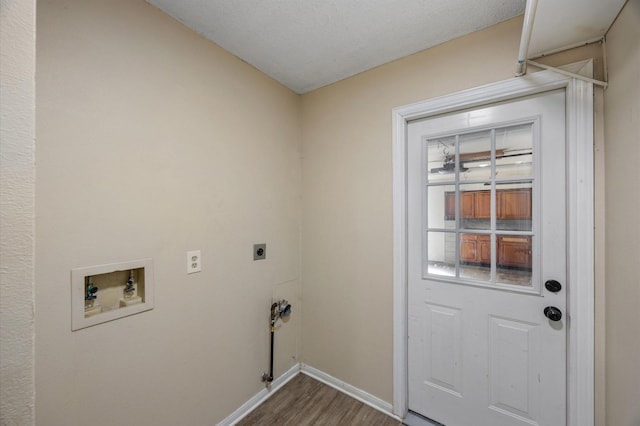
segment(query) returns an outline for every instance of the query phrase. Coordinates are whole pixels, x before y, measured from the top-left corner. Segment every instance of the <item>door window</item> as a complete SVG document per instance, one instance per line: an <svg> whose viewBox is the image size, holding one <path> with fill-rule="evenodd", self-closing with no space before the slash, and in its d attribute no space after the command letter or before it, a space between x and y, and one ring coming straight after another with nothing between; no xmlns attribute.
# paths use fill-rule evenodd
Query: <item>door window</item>
<svg viewBox="0 0 640 426"><path fill-rule="evenodd" d="M438 137L427 137L423 139L424 209L423 277L477 285L507 286L528 291L535 290L532 284L536 266L536 216L533 207L537 188L535 154L538 121L532 121Z"/></svg>

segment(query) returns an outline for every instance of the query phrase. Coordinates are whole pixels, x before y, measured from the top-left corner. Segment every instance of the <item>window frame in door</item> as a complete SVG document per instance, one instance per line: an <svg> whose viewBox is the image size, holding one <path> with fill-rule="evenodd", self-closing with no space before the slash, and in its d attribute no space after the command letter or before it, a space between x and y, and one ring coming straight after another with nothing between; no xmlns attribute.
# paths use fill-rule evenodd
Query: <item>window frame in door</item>
<svg viewBox="0 0 640 426"><path fill-rule="evenodd" d="M540 274L539 247L538 241L541 215L539 199L541 166L540 155L540 116L534 116L467 128L463 130L423 136L421 141L422 147L422 161L427 161L427 146L431 141L450 138L455 140L456 152L454 157L459 158L459 137L485 132L489 132L491 143L491 176L472 180L461 179L460 164L457 159L453 180L432 182L426 177L427 167L422 167L422 181L427 190L433 187L452 187L455 195L455 228L441 229L429 227L428 206L428 194L423 192L422 233L422 250L423 254L422 259L422 278L436 281L498 289L538 295L542 294L542 286L538 284ZM524 126L530 125L532 143L531 148L534 160L531 169L531 174L526 176L512 176L504 178L496 176L496 131L509 128ZM502 236L515 235L528 236L533 242L531 247L532 253L530 283L526 286L498 281L496 275L498 253L497 240ZM534 208L529 212L532 218L531 229L527 231L509 231L497 227L498 209L497 201L498 185L511 183L530 183ZM491 271L489 280L478 280L459 276L461 261L461 244L460 237L464 234L486 235L491 237L491 256L490 267ZM490 227L474 233L472 229L464 229L460 222L463 217L460 194L464 194L460 187L490 182L489 194L492 206L493 218L489 214ZM456 275L451 277L429 274L427 265L428 249L427 232L447 232L456 235L455 263Z"/></svg>

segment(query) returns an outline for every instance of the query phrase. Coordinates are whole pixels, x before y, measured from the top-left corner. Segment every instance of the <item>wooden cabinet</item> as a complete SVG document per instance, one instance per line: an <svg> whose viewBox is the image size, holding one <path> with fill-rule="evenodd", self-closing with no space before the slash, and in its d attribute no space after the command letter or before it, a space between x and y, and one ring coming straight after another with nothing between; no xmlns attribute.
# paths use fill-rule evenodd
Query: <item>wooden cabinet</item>
<svg viewBox="0 0 640 426"><path fill-rule="evenodd" d="M526 269L531 269L532 265L532 256L531 237L527 236L511 236L499 235L496 240L497 250L497 267L510 267ZM465 233L460 236L460 261L463 263L486 265L490 265L491 261L491 242L490 235Z"/></svg>
<svg viewBox="0 0 640 426"><path fill-rule="evenodd" d="M532 209L532 204L531 189L515 189L513 190L503 190L497 191L497 218L504 220L530 220L532 217L531 213Z"/></svg>
<svg viewBox="0 0 640 426"><path fill-rule="evenodd" d="M490 191L464 191L460 193L462 219L490 219L491 215L491 195ZM455 192L447 192L445 195L445 220L455 220Z"/></svg>
<svg viewBox="0 0 640 426"><path fill-rule="evenodd" d="M500 190L496 191L497 220L531 220L532 202L531 193L531 189L526 189ZM465 191L460 193L462 219L485 219L489 220L491 217L491 191ZM455 192L445 192L445 220L455 220Z"/></svg>
<svg viewBox="0 0 640 426"><path fill-rule="evenodd" d="M460 245L460 261L470 263L477 263L478 261L477 235L473 234L461 234Z"/></svg>
<svg viewBox="0 0 640 426"><path fill-rule="evenodd" d="M477 241L478 241L479 262L483 264L491 264L491 237L488 235L478 235Z"/></svg>
<svg viewBox="0 0 640 426"><path fill-rule="evenodd" d="M471 191L460 192L461 206L461 213L463 218L468 219L475 218L475 205L476 193Z"/></svg>
<svg viewBox="0 0 640 426"><path fill-rule="evenodd" d="M474 208L474 219L491 219L491 191L475 191Z"/></svg>
<svg viewBox="0 0 640 426"><path fill-rule="evenodd" d="M532 265L532 254L531 237L525 236L498 236L497 243L497 248L498 252L497 261L499 266L504 266L531 269Z"/></svg>
<svg viewBox="0 0 640 426"><path fill-rule="evenodd" d="M496 240L496 259L498 267L505 267L531 269L532 265L531 236L497 235ZM508 221L525 220L531 220L532 201L530 188L522 189L508 189L496 191L496 218L504 226ZM460 249L459 254L461 263L484 265L488 266L491 262L491 239L490 235L474 233L461 233L460 238ZM488 222L491 218L491 191L483 190L481 191L466 191L460 192L460 210L462 219L484 220ZM455 220L455 192L445 192L445 220ZM473 224L463 221L460 226L465 227L477 226L477 222ZM497 229L511 229L502 227Z"/></svg>
<svg viewBox="0 0 640 426"><path fill-rule="evenodd" d="M490 264L491 260L491 249L490 251L491 244L490 235L478 234L461 234L460 249L460 261L468 263Z"/></svg>

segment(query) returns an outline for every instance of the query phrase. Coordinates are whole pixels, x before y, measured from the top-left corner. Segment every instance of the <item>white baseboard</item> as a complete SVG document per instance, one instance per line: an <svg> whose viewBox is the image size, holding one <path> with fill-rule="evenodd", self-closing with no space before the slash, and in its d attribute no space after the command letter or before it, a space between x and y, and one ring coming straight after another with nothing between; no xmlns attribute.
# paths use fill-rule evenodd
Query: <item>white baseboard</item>
<svg viewBox="0 0 640 426"><path fill-rule="evenodd" d="M274 380L269 388L266 387L260 391L227 417L217 424L217 426L232 426L234 425L245 417L252 411L261 404L280 388L296 376L300 371L300 364L297 363L286 372Z"/></svg>
<svg viewBox="0 0 640 426"><path fill-rule="evenodd" d="M309 376L327 385L332 387L365 404L401 422L402 418L393 413L393 405L379 398L351 385L340 380L326 373L302 363L300 365L300 372Z"/></svg>

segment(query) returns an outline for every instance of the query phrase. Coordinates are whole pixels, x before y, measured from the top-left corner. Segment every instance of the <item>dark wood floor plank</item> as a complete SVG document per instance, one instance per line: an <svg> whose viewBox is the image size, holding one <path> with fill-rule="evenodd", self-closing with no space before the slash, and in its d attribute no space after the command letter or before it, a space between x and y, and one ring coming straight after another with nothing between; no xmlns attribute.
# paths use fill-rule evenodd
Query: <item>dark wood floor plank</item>
<svg viewBox="0 0 640 426"><path fill-rule="evenodd" d="M363 404L360 402L342 393L339 393L331 402L326 409L317 419L317 424L342 424L347 425L354 424L354 418Z"/></svg>
<svg viewBox="0 0 640 426"><path fill-rule="evenodd" d="M362 403L362 406L356 416L357 421L358 419L358 424L366 425L387 426L392 426L402 424L390 416L389 416L366 405Z"/></svg>
<svg viewBox="0 0 640 426"><path fill-rule="evenodd" d="M305 374L299 374L275 393L271 397L238 423L237 426L265 426L272 425L287 426L342 425L391 426L402 425L398 421L350 397L345 394L310 377Z"/></svg>

